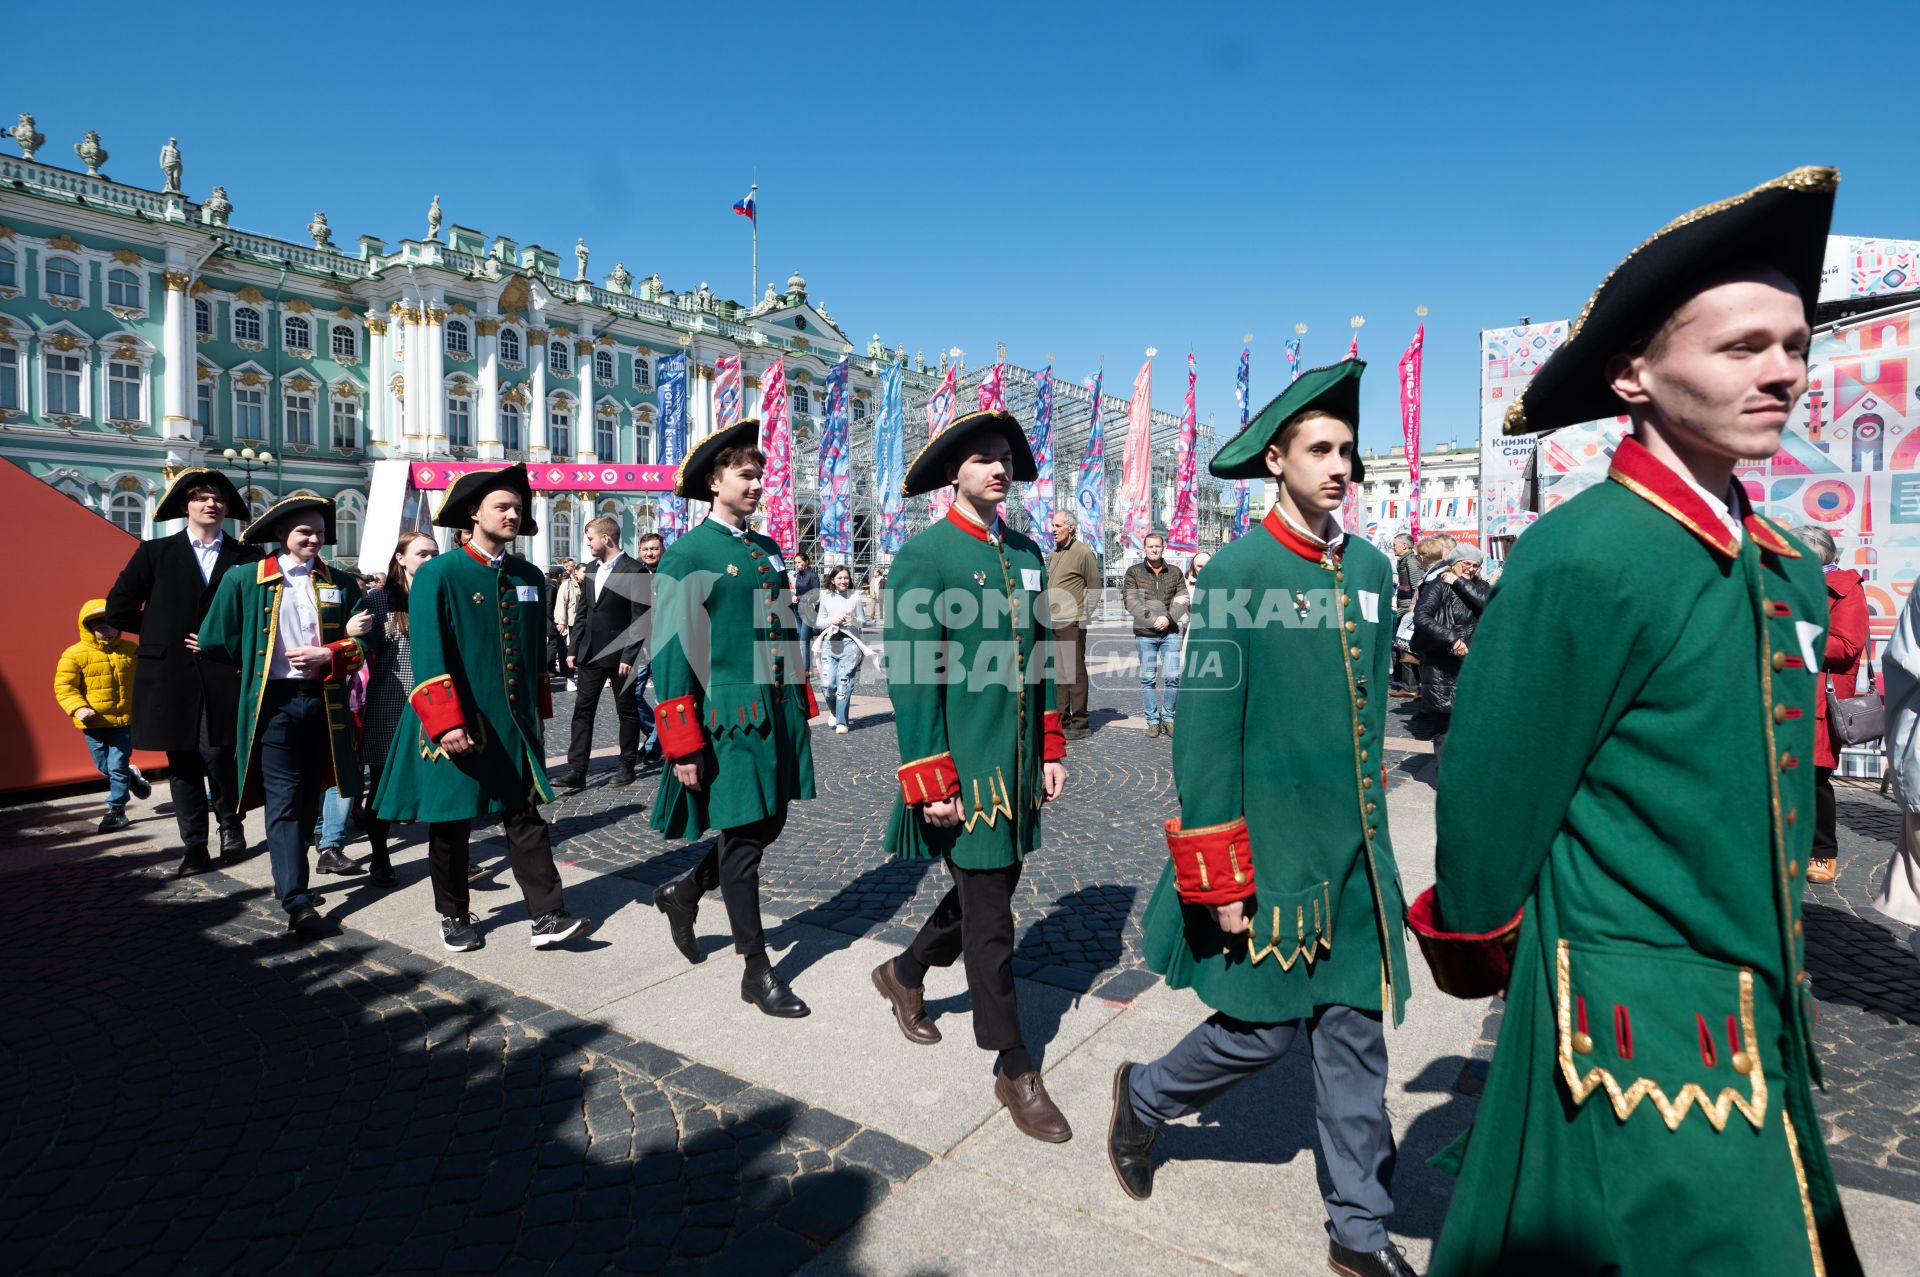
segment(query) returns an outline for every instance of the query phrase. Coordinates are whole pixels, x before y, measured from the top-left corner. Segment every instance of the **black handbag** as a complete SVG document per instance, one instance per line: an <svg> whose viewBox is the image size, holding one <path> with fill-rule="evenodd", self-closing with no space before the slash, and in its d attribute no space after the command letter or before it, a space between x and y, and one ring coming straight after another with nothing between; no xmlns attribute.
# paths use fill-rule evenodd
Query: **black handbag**
<svg viewBox="0 0 1920 1277"><path fill-rule="evenodd" d="M1839 746L1856 746L1882 739L1885 731L1883 699L1873 684L1870 668L1863 664L1866 690L1851 697L1839 698L1834 694L1830 677L1823 679L1829 734Z"/></svg>

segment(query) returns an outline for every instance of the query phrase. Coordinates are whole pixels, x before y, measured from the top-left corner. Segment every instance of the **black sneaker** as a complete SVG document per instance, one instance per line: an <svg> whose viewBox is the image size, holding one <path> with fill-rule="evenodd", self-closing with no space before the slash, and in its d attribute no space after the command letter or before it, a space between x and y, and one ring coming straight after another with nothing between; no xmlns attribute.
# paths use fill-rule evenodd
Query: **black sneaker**
<svg viewBox="0 0 1920 1277"><path fill-rule="evenodd" d="M357 867L354 861L346 856L339 847L322 848L316 860L315 870L320 873L336 875L349 875L357 872Z"/></svg>
<svg viewBox="0 0 1920 1277"><path fill-rule="evenodd" d="M123 810L115 809L109 809L97 827L97 833L107 833L130 827L131 822Z"/></svg>
<svg viewBox="0 0 1920 1277"><path fill-rule="evenodd" d="M151 784L138 770L134 770L131 775L130 788L134 797L144 800L151 796L152 788Z"/></svg>
<svg viewBox="0 0 1920 1277"><path fill-rule="evenodd" d="M585 933L590 924L586 919L573 917L563 909L544 914L533 921L531 943L535 949L549 947L563 943Z"/></svg>
<svg viewBox="0 0 1920 1277"><path fill-rule="evenodd" d="M440 925L444 948L452 952L466 952L483 948L483 941L472 925L472 914L463 914L452 916L443 916Z"/></svg>

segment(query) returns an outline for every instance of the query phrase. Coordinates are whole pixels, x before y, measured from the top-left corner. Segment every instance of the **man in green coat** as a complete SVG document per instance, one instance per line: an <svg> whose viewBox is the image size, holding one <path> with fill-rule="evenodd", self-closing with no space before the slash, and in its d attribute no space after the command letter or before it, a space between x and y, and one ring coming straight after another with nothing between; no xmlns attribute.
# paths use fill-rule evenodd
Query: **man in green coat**
<svg viewBox="0 0 1920 1277"><path fill-rule="evenodd" d="M815 797L808 721L818 712L800 657L790 581L777 543L746 526L761 502L764 455L758 447L759 421L749 418L710 436L691 451L676 476L675 496L711 501L710 517L674 542L656 568L652 672L659 700L654 713L666 765L651 825L671 840L689 841L717 829L716 843L693 869L657 889L654 897L678 949L692 963L704 960L693 933L700 896L717 887L723 896L736 952L745 960L740 996L768 1016L802 1018L809 1010L767 960L759 906L759 866L767 848L782 832L790 803Z"/></svg>
<svg viewBox="0 0 1920 1277"><path fill-rule="evenodd" d="M1433 1262L1434 1274L1826 1274L1860 1273L1809 1091L1818 1078L1801 922L1801 877L1812 829L1813 706L1828 614L1818 561L1749 507L1734 465L1773 453L1807 378L1807 350L1838 174L1809 167L1671 222L1612 272L1505 420L1512 435L1626 413L1634 424L1602 482L1550 513L1517 541L1464 664L1439 788L1437 885L1410 913L1440 987L1464 997L1506 994L1502 1032L1473 1129L1445 1157L1461 1174Z"/></svg>
<svg viewBox="0 0 1920 1277"><path fill-rule="evenodd" d="M1343 533L1337 518L1349 484L1364 474L1355 444L1363 362L1352 360L1304 373L1215 455L1211 473L1226 479L1279 479L1275 502L1261 525L1214 556L1200 576L1173 752L1181 815L1165 823L1170 859L1143 918L1145 956L1172 988L1191 987L1216 1013L1154 1063L1121 1065L1116 1072L1108 1157L1125 1192L1142 1200L1152 1192L1152 1145L1163 1123L1194 1111L1284 1055L1304 1034L1313 1056L1321 1177L1332 1270L1362 1277L1408 1277L1411 1271L1387 1234L1395 1144L1386 1105L1385 1017L1399 1024L1408 992L1401 886L1387 826L1382 751L1392 658L1393 566L1376 547Z"/></svg>
<svg viewBox="0 0 1920 1277"><path fill-rule="evenodd" d="M1007 412L981 411L961 417L927 445L904 476L903 493L909 497L951 484L955 495L947 517L910 538L892 563L885 660L902 762L886 843L889 853L908 859L944 858L954 883L907 950L873 970L872 977L910 1043L936 1044L942 1036L924 1013L922 985L927 971L964 957L977 1045L997 1053L996 1095L1021 1131L1045 1142L1069 1140L1072 1129L1049 1096L1023 1039L1011 966L1016 937L1011 900L1025 859L1039 844L1040 807L1058 796L1066 782L1065 743L1057 710L1057 671L1048 657L1056 650L1046 631L1045 564L1039 547L995 515L1014 480L1033 481L1037 469L1019 422Z"/></svg>
<svg viewBox="0 0 1920 1277"><path fill-rule="evenodd" d="M333 569L318 555L321 547L334 541L334 503L324 497L289 497L270 507L241 534L244 543L278 548L260 561L239 566L223 575L199 629L199 652L208 659L239 668L241 681L236 728L236 815L258 802L263 803L273 885L293 931L312 932L321 924L312 900L306 849L326 791L333 786L348 800L359 793L360 773L345 681L364 661L364 650L352 635L366 633L371 624L354 617L361 597L353 574Z"/></svg>
<svg viewBox="0 0 1920 1277"><path fill-rule="evenodd" d="M512 870L532 920L531 943L536 949L557 946L582 934L591 924L566 912L547 825L538 807L554 797L545 771L542 721L552 713L546 654L547 618L543 576L535 566L508 551L515 537L535 534L530 484L524 464L465 474L450 488L435 518L436 525L470 532L461 550L433 557L416 571L409 589L409 636L414 687L394 733L373 809L382 820L427 822L434 901L446 950L462 953L483 947L469 907L468 861L472 821L496 813L502 819Z"/></svg>

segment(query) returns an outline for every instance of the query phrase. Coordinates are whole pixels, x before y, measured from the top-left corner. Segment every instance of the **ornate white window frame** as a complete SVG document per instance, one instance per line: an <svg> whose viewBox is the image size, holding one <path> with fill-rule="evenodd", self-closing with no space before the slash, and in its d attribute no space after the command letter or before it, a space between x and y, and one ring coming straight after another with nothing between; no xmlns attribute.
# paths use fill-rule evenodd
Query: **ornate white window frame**
<svg viewBox="0 0 1920 1277"><path fill-rule="evenodd" d="M357 455L365 449L365 432L367 428L366 388L354 378L341 375L327 384L327 446L343 456ZM353 438L350 446L341 446L339 425L343 407L350 405L354 424Z"/></svg>
<svg viewBox="0 0 1920 1277"><path fill-rule="evenodd" d="M601 388L609 388L617 384L617 361L613 351L605 349L597 349L592 353L594 382ZM602 372L602 360L606 371Z"/></svg>
<svg viewBox="0 0 1920 1277"><path fill-rule="evenodd" d="M5 253L13 268L13 283L0 282L0 300L11 300L21 295L21 280L25 272L25 256L10 228L0 223L0 254Z"/></svg>
<svg viewBox="0 0 1920 1277"><path fill-rule="evenodd" d="M240 349L252 352L265 351L265 331L269 321L268 307L263 304L236 300L229 303L229 335L231 343ZM257 337L243 337L241 333L241 316L243 311L251 313L255 320Z"/></svg>
<svg viewBox="0 0 1920 1277"><path fill-rule="evenodd" d="M602 396L596 401L593 424L594 432L593 442L595 460L603 462L620 463L621 422L622 406L611 396ZM608 432L614 448L604 452L601 448L603 428Z"/></svg>
<svg viewBox="0 0 1920 1277"><path fill-rule="evenodd" d="M297 453L306 454L322 450L325 444L320 410L325 388L316 375L303 369L295 369L281 375L278 389L281 409L281 437L283 446ZM294 439L293 431L295 406L293 401L296 396L306 399L305 411L310 428L310 437L305 440Z"/></svg>
<svg viewBox="0 0 1920 1277"><path fill-rule="evenodd" d="M106 410L102 415L110 424L128 434L153 421L152 368L156 347L134 333L122 331L105 334L96 341L101 354L102 372L108 382ZM140 414L130 418L111 417L111 385L112 369L115 364L123 366L131 364L138 366L137 406Z"/></svg>
<svg viewBox="0 0 1920 1277"><path fill-rule="evenodd" d="M63 320L42 330L38 335L40 356L39 362L41 415L47 420L63 426L70 426L93 419L93 340L71 323ZM77 357L79 361L79 403L77 412L50 413L50 358L56 355L63 358Z"/></svg>
<svg viewBox="0 0 1920 1277"><path fill-rule="evenodd" d="M133 253L115 255L102 264L102 284L105 308L125 322L134 322L144 319L148 313L149 282L146 268L149 264ZM114 287L116 283L124 283L113 278L117 272L131 276L131 302L114 300Z"/></svg>
<svg viewBox="0 0 1920 1277"><path fill-rule="evenodd" d="M196 342L210 342L215 337L215 319L214 302L207 297L196 297L191 299L194 307L194 331ZM200 324L202 313L205 317L205 325Z"/></svg>
<svg viewBox="0 0 1920 1277"><path fill-rule="evenodd" d="M238 444L252 445L265 443L272 428L271 397L273 379L266 369L251 360L229 370L229 418L233 440ZM260 420L258 433L243 433L241 407L243 393L258 393Z"/></svg>
<svg viewBox="0 0 1920 1277"><path fill-rule="evenodd" d="M447 378L446 389L447 442L450 449L469 451L474 448L477 435L477 386L471 377L464 373L454 373ZM454 433L454 420L457 413L465 419L465 439L456 439Z"/></svg>
<svg viewBox="0 0 1920 1277"><path fill-rule="evenodd" d="M137 504L140 513L139 530L125 529L144 540L151 533L153 505L151 485L139 475L124 471L106 475L100 482L101 495L99 510L109 521L120 527L114 517L116 505L126 498Z"/></svg>
<svg viewBox="0 0 1920 1277"><path fill-rule="evenodd" d="M547 342L544 356L547 361L547 371L551 376L570 377L574 375L574 356L571 348L560 334L554 332Z"/></svg>
<svg viewBox="0 0 1920 1277"><path fill-rule="evenodd" d="M460 362L473 362L475 347L473 327L469 318L451 315L446 321L444 331L444 350L447 358ZM456 331L459 336L456 345Z"/></svg>
<svg viewBox="0 0 1920 1277"><path fill-rule="evenodd" d="M636 390L653 391L653 373L651 352L644 348L634 350L633 362L632 384Z"/></svg>
<svg viewBox="0 0 1920 1277"><path fill-rule="evenodd" d="M284 353L300 358L312 358L316 349L315 332L315 318L309 313L290 313L284 310L279 317L279 331L280 347ZM302 344L296 339L293 331L296 324L304 330L305 340Z"/></svg>
<svg viewBox="0 0 1920 1277"><path fill-rule="evenodd" d="M653 464L653 454L656 432L654 428L658 412L650 405L636 405L632 411L635 444L634 453L634 463L640 465Z"/></svg>
<svg viewBox="0 0 1920 1277"><path fill-rule="evenodd" d="M28 361L27 334L24 326L16 329L6 316L0 314L0 348L12 352L11 368L0 366L0 377L9 381L12 392L13 406L0 405L0 423L24 415L29 401L26 374Z"/></svg>
<svg viewBox="0 0 1920 1277"><path fill-rule="evenodd" d="M547 436L550 455L557 460L570 461L576 457L579 445L577 434L581 416L577 398L566 389L551 391L547 397L545 407L547 415ZM566 414L567 446L564 450L554 446L556 422L554 417L561 413Z"/></svg>
<svg viewBox="0 0 1920 1277"><path fill-rule="evenodd" d="M523 330L513 324L502 324L499 330L499 360L503 367L518 371L526 368L525 358L526 340ZM515 353L509 355L508 348L510 340Z"/></svg>

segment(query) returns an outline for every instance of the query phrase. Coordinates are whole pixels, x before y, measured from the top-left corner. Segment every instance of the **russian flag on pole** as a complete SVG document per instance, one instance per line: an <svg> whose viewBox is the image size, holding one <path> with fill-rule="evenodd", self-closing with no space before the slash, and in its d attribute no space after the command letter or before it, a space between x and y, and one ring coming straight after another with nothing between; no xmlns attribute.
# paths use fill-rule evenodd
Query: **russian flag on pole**
<svg viewBox="0 0 1920 1277"><path fill-rule="evenodd" d="M752 187L747 195L733 204L731 209L738 215L744 216L757 225L757 185Z"/></svg>

